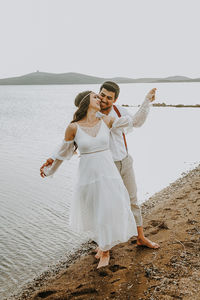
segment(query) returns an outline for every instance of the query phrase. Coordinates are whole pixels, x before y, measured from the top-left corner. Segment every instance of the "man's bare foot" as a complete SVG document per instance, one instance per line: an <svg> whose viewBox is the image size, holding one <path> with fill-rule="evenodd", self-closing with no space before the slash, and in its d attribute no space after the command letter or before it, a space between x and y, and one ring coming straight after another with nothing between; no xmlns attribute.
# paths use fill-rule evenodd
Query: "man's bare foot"
<svg viewBox="0 0 200 300"><path fill-rule="evenodd" d="M98 263L97 269L99 269L99 268L107 266L109 263L110 256L109 251L102 251L100 258L99 265Z"/></svg>
<svg viewBox="0 0 200 300"><path fill-rule="evenodd" d="M156 243L151 241L145 237L141 238L138 238L137 241L137 245L140 246L145 246L149 248L156 249L160 248L160 245Z"/></svg>

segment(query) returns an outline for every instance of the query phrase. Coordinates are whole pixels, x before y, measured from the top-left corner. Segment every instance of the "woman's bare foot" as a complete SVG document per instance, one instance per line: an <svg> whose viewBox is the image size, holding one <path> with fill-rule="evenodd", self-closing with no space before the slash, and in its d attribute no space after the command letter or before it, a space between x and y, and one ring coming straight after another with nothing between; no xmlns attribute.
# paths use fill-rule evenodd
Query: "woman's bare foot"
<svg viewBox="0 0 200 300"><path fill-rule="evenodd" d="M157 249L160 248L160 245L154 242L153 242L145 237L141 238L138 238L137 241L137 245L140 246L145 246L153 249Z"/></svg>
<svg viewBox="0 0 200 300"><path fill-rule="evenodd" d="M98 270L100 268L106 266L110 263L109 262L110 256L109 251L101 251L101 254L99 263L97 267Z"/></svg>
<svg viewBox="0 0 200 300"><path fill-rule="evenodd" d="M98 246L95 250L96 253L97 251L97 254L95 256L96 259L99 259L101 257L102 251Z"/></svg>

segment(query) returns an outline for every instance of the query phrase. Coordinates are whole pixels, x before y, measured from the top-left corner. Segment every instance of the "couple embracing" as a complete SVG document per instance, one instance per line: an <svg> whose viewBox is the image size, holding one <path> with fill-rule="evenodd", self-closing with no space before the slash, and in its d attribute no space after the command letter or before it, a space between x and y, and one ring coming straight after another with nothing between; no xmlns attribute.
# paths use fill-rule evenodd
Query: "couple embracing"
<svg viewBox="0 0 200 300"><path fill-rule="evenodd" d="M141 212L137 199L137 191L132 163L132 158L128 153L128 149L126 141L125 133L129 132L135 127L140 127L145 121L149 112L150 104L155 98L156 89L152 89L146 96L144 101L137 112L133 115L129 113L127 109L114 104L118 98L120 90L117 84L110 81L106 81L101 85L99 94L89 91L81 92L75 99L75 104L78 108L74 114L73 119L66 129L64 138L57 152L43 164L40 170L40 174L43 178L54 174L64 160L69 160L78 148L80 153L80 157L77 182L70 208L70 218L69 225L72 230L80 233L89 232L91 239L95 241L98 245L95 256L99 261L97 268L108 265L110 256L109 251L113 246L127 241L133 236L137 236L137 246L141 245L155 249L161 247L156 243L151 241L144 236Z"/></svg>

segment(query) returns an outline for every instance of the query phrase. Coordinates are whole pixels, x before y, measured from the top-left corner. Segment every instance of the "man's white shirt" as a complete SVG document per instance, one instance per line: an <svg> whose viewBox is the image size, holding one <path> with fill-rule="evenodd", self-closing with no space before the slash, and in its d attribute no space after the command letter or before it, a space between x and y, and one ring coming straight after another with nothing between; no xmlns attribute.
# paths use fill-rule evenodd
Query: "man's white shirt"
<svg viewBox="0 0 200 300"><path fill-rule="evenodd" d="M131 117L132 121L131 120L130 125L128 128L124 128L123 132L126 133L132 131L133 127L138 127L142 126L146 119L148 115L150 107L150 103L151 103L146 97L144 101L137 112L133 115L131 114L129 110L121 106L117 105L116 106L120 113L122 117L127 116ZM111 131L110 132L110 148L113 158L114 161L120 161L126 157L127 155L127 151L125 146L124 139L122 134L122 130L113 130ZM112 109L108 115L114 117L117 119L119 118L117 114L114 109L113 107ZM99 112L97 114L98 118L105 115Z"/></svg>

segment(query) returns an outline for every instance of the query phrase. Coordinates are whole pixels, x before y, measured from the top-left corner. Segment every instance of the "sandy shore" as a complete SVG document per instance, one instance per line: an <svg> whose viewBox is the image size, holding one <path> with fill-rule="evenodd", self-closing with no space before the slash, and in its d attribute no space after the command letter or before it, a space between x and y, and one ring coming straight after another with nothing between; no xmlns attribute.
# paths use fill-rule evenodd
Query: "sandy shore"
<svg viewBox="0 0 200 300"><path fill-rule="evenodd" d="M136 239L132 238L126 243L115 246L111 251L111 258L109 266L97 270L97 261L94 257L94 249L96 246L92 241L86 244L66 261L62 262L53 269L46 272L25 287L21 293L8 299L54 300L83 299L133 299L140 300L149 299L153 300L168 299L189 299L195 300L200 299L200 165L198 167L184 175L179 179L153 196L146 202L142 206L145 235L152 240L160 243L161 248L156 250L150 249L136 245Z"/></svg>

